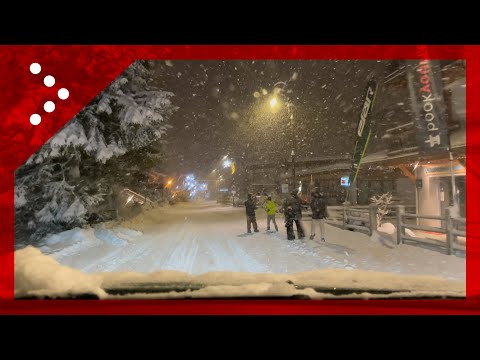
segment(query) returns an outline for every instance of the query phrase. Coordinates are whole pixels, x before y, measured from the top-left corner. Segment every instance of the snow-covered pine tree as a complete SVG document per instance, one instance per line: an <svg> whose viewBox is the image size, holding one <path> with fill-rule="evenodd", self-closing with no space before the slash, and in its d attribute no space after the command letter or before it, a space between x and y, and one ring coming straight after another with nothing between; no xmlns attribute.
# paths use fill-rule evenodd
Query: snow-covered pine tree
<svg viewBox="0 0 480 360"><path fill-rule="evenodd" d="M377 227L381 227L384 216L388 214L389 212L388 207L392 202L392 194L388 192L381 195L377 195L370 198L371 202L377 206L377 215L376 213L377 221Z"/></svg>
<svg viewBox="0 0 480 360"><path fill-rule="evenodd" d="M132 182L135 173L142 172L160 161L162 156L162 138L169 128L168 119L177 108L171 102L172 93L159 90L150 85L150 62L137 61L128 68L89 104L34 154L17 170L15 180L15 204L16 212L15 221L16 241L34 243L48 234L83 225L89 221L90 210L102 203L106 197L120 187Z"/></svg>

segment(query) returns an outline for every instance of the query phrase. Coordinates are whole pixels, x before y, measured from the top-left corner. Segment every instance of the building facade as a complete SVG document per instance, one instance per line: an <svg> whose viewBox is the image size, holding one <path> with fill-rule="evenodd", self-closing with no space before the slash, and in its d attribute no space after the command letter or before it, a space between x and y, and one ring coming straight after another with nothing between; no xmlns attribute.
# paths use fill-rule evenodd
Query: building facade
<svg viewBox="0 0 480 360"><path fill-rule="evenodd" d="M372 114L373 127L372 136L360 169L354 189L354 203L365 205L370 203L369 198L390 191L393 195L395 203L414 206L419 214L430 215L441 215L448 206L458 205L456 216L466 217L466 76L465 61L440 61L442 91L445 113L445 123L449 146L449 151L429 154L421 151L418 140L418 130L416 126L405 62L397 61L389 63L390 71L379 86L379 90ZM297 160L295 164L297 185L292 184L292 163L287 161L277 184L286 183L299 188L307 199L311 186L318 186L326 196L330 205L340 205L345 199L347 187L341 185L341 178L350 174L351 156L342 157L333 158ZM440 226L438 221L424 220L425 225Z"/></svg>

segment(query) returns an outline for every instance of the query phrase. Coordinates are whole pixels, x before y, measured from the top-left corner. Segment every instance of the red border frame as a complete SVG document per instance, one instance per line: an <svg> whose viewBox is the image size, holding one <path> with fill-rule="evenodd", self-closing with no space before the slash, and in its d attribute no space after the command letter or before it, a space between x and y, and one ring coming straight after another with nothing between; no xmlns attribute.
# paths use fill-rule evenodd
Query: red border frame
<svg viewBox="0 0 480 360"><path fill-rule="evenodd" d="M236 45L154 46L100 45L78 46L46 46L0 46L0 155L0 216L3 220L0 231L0 314L306 314L480 314L480 246L479 241L480 227L479 214L475 211L473 199L478 199L480 181L479 156L480 131L478 126L480 107L474 96L480 96L480 46L443 45L427 46L414 45L394 46L357 45L351 46ZM366 60L389 59L412 59L423 58L426 51L430 59L467 59L467 199L468 234L469 240L467 251L467 300L334 300L311 301L269 300L124 300L82 301L42 300L34 301L13 299L14 259L13 255L14 233L14 171L21 164L132 62L137 59L201 60L226 59L361 59ZM67 87L71 96L63 102L57 102L57 108L52 114L45 114L41 108L44 101L57 98L55 91L60 87ZM42 77L48 73L56 77L57 85L49 89L42 85ZM28 116L42 110L42 123L35 127L30 125ZM42 76L36 76L29 73L29 64L36 61L42 65Z"/></svg>

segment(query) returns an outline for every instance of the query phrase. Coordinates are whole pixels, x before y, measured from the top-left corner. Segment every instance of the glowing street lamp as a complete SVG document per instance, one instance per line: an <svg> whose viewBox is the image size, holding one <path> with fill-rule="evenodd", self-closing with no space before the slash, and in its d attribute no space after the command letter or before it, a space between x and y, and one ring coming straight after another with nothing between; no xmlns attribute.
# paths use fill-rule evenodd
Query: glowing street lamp
<svg viewBox="0 0 480 360"><path fill-rule="evenodd" d="M278 103L278 101L276 97L273 97L270 101L270 106L272 109L276 107Z"/></svg>
<svg viewBox="0 0 480 360"><path fill-rule="evenodd" d="M275 86L274 93L279 94L282 101L286 106L290 121L290 125L292 130L292 149L291 153L292 161L292 171L294 188L296 185L295 160L295 128L294 115L291 109L292 106L296 110L296 106L292 103L287 95L285 95L285 88L288 84L285 82L278 82ZM272 111L276 109L281 103L275 96L270 99L269 103ZM277 87L277 85L282 85L282 87Z"/></svg>

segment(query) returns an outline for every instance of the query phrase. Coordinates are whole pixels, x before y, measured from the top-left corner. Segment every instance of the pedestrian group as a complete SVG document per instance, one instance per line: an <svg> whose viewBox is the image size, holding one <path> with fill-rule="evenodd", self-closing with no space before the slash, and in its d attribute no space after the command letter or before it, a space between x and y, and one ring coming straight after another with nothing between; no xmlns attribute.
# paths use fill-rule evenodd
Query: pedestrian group
<svg viewBox="0 0 480 360"><path fill-rule="evenodd" d="M302 199L298 197L297 191L292 191L287 198L283 200L282 208L284 215L284 219L288 240L295 240L294 223L296 227L298 238L301 239L305 238L305 233L302 222ZM325 219L327 215L325 199L319 189L315 188L311 194L310 206L312 213L311 234L310 239L313 240L316 236L317 227L320 230L319 237L321 241L325 241ZM257 223L255 210L258 209L257 201L253 194L249 193L245 204L247 220L247 232L250 233L253 225L253 232L259 232ZM278 232L278 228L275 217L277 212L276 204L269 195L266 200L261 206L267 213L267 232L272 228L270 226L272 222L276 232Z"/></svg>

